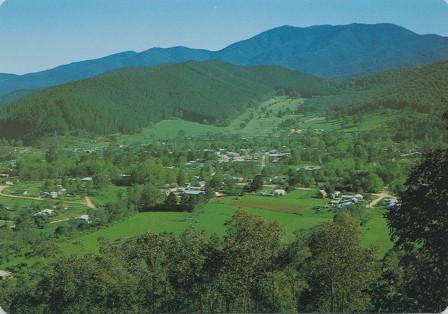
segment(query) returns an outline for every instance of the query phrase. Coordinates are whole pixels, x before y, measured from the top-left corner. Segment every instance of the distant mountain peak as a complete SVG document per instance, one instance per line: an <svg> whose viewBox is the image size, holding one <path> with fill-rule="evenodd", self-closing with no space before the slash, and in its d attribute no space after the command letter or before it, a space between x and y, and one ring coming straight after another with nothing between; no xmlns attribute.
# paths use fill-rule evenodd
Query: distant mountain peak
<svg viewBox="0 0 448 314"><path fill-rule="evenodd" d="M4 79L0 78L0 96L19 90L34 90L92 77L116 69L127 67L149 67L161 64L172 64L189 61L219 60L238 65L275 65L294 70L327 77L340 77L357 76L390 69L428 64L448 58L448 38L435 35L420 35L395 24L386 23L372 24L353 23L345 25L318 25L306 27L284 25L263 32L248 39L240 41L218 51L213 51L177 46L169 48L156 47L140 52L128 51L92 60L76 62L45 71Z"/></svg>

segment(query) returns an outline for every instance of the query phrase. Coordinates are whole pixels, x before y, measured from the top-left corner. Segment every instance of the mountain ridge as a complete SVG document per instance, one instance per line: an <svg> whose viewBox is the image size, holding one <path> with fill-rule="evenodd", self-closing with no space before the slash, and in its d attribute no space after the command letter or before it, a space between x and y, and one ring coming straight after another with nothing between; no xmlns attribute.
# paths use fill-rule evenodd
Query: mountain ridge
<svg viewBox="0 0 448 314"><path fill-rule="evenodd" d="M192 61L218 60L237 65L276 65L297 71L328 77L342 77L363 75L390 69L423 65L448 58L448 38L434 34L420 35L397 25L384 23L380 24L366 24L355 23L346 25L317 25L309 27L299 27L286 25L267 30L248 39L236 42L222 49L214 51L177 46L169 48L151 48L142 52L128 51L114 54L96 59L74 62L51 69L9 78L0 82L0 96L19 90L28 90L39 89L93 77L118 68L140 66L149 67L161 64L171 64Z"/></svg>

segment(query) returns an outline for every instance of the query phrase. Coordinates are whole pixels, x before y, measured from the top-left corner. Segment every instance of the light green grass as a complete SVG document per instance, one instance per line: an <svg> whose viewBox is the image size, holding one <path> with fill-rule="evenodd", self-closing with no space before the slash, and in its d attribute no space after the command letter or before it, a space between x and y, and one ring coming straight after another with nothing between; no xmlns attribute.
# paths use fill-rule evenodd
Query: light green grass
<svg viewBox="0 0 448 314"><path fill-rule="evenodd" d="M226 128L192 122L179 119L172 119L170 120L164 120L157 123L152 127L143 129L143 131L137 134L131 135L123 135L118 138L118 142L131 144L134 143L147 142L156 139L171 139L175 138L181 133L187 137L195 137L205 135L209 133L216 133L225 132Z"/></svg>
<svg viewBox="0 0 448 314"><path fill-rule="evenodd" d="M5 194L12 194L17 191L27 191L27 195L25 196L32 197L39 197L40 195L42 182L38 182L34 181L32 182L19 182L12 186L7 187L7 188L2 191Z"/></svg>
<svg viewBox="0 0 448 314"><path fill-rule="evenodd" d="M310 208L326 202L323 200L312 198L314 191L295 191L284 198L274 198L248 195L238 200L229 197L214 199L202 209L198 209L191 213L153 212L141 213L119 222L113 224L108 227L82 234L73 238L60 242L61 250L67 254L74 253L84 253L98 250L97 239L101 237L110 240L133 237L149 232L153 233L166 232L180 233L190 226L192 226L209 234L223 235L225 230L224 223L229 220L237 209L242 209L271 221L277 221L285 232L284 241L290 241L294 240L294 232L301 229L306 229L332 219L333 215L332 211L323 211L317 214ZM301 208L297 213L254 207L250 204L252 200L261 201L271 204L276 203L293 208ZM244 206L247 201L250 206Z"/></svg>
<svg viewBox="0 0 448 314"><path fill-rule="evenodd" d="M303 103L303 99L288 99L285 97L276 97L263 102L261 102L258 106L250 108L230 122L229 126L224 127L220 127L212 125L207 125L175 118L161 121L148 128L143 129L140 133L129 135L121 135L117 137L117 142L128 144L150 142L151 140L172 139L177 137L181 134L186 137L195 137L204 136L210 133L224 133L238 134L242 136L260 136L268 134L272 132L284 118L275 117L277 113L286 109L295 109ZM273 112L271 117L265 118L261 111L264 106ZM252 113L253 117L243 129L240 124L250 119Z"/></svg>
<svg viewBox="0 0 448 314"><path fill-rule="evenodd" d="M320 129L326 131L331 131L336 130L340 128L340 121L335 120L331 121L327 121L324 117L315 116L311 117L305 116L307 117L303 117L303 123L302 128L303 130L310 129Z"/></svg>
<svg viewBox="0 0 448 314"><path fill-rule="evenodd" d="M140 213L124 220L98 230L87 232L59 242L59 246L65 254L81 254L98 251L98 238L103 238L109 240L123 239L141 235L147 233L154 233L167 232L180 233L192 226L209 234L223 235L225 231L224 223L229 220L237 209L241 209L270 221L277 221L284 231L284 241L289 242L295 238L295 232L302 229L308 229L332 219L334 214L332 210L326 210L316 213L312 208L317 205L326 204L325 200L318 199L313 197L315 191L295 191L282 198L274 198L259 196L247 195L239 199L228 197L213 200L203 208L191 213L167 212L154 212ZM382 256L392 246L388 235L387 226L381 210L372 214L369 220L363 227L363 243L367 246L375 246L378 250L378 256ZM268 207L273 204L295 208L299 207L300 211L292 212L253 207L249 201L262 201L267 205L260 207Z"/></svg>
<svg viewBox="0 0 448 314"><path fill-rule="evenodd" d="M43 204L51 204L53 203L49 200L34 200L28 199L16 198L0 195L0 204L9 207L10 209L14 209L15 207L19 208L28 207L32 204L43 202L46 202Z"/></svg>
<svg viewBox="0 0 448 314"><path fill-rule="evenodd" d="M392 247L392 243L390 239L389 231L386 220L384 216L385 210L380 208L375 208L374 212L363 227L363 238L362 240L364 245L372 245L376 247L378 251L378 256L383 256Z"/></svg>

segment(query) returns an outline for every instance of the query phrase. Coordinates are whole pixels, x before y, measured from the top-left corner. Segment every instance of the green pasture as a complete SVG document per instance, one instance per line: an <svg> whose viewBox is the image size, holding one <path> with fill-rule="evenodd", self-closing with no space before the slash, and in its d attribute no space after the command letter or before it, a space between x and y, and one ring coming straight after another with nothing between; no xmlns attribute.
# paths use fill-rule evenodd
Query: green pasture
<svg viewBox="0 0 448 314"><path fill-rule="evenodd" d="M323 205L327 201L313 197L316 191L294 191L286 196L277 198L263 196L249 195L239 198L230 197L218 198L211 201L203 208L197 209L191 213L169 212L154 212L140 213L131 217L98 230L85 232L69 239L65 239L59 242L59 246L65 254L81 254L98 251L98 238L103 238L110 241L137 236L147 233L154 233L167 232L180 233L190 226L194 227L207 233L222 236L225 231L224 223L230 219L236 210L242 209L252 214L260 216L269 221L277 221L284 231L284 240L288 242L294 239L296 230L307 229L332 219L334 212L329 208L316 213L312 208L318 205ZM379 254L384 254L391 245L387 235L387 228L385 220L380 213L373 215L363 228L363 242L368 245L377 247ZM279 206L281 210L273 206Z"/></svg>

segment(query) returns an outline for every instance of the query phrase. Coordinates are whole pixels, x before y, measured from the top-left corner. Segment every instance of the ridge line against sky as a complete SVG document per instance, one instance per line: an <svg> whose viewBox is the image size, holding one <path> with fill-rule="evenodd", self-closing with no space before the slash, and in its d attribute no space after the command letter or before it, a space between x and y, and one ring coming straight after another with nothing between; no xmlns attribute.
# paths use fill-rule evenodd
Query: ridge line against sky
<svg viewBox="0 0 448 314"><path fill-rule="evenodd" d="M21 74L39 71L74 62L93 59L125 51L143 51L153 47L163 47L182 46L212 50L219 50L237 41L244 40L264 31L283 25L290 25L304 27L323 24L332 25L344 25L354 23L393 23L420 34L430 33L448 36L448 4L443 0L243 0L47 0L6 0L0 7L0 72Z"/></svg>

